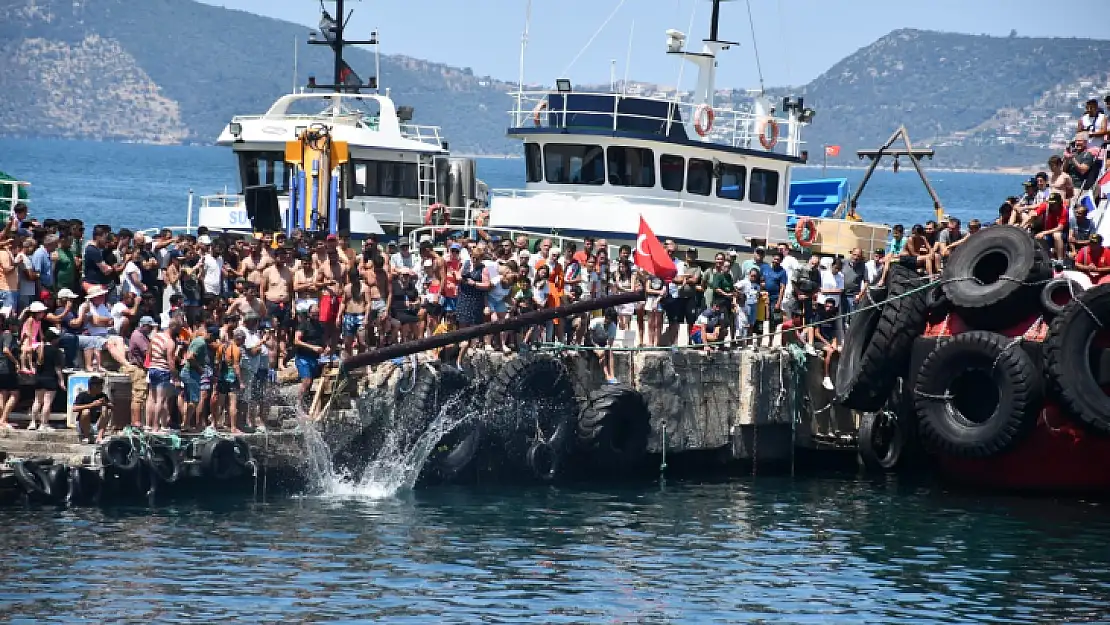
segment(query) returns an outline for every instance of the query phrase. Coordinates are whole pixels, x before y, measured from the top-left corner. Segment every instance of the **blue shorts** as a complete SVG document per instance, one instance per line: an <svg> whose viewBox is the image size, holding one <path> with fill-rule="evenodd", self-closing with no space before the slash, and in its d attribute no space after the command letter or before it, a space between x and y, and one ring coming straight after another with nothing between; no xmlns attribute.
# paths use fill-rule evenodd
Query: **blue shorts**
<svg viewBox="0 0 1110 625"><path fill-rule="evenodd" d="M318 357L306 358L299 355L295 357L295 365L298 371L299 379L307 379L320 377L320 365Z"/></svg>
<svg viewBox="0 0 1110 625"><path fill-rule="evenodd" d="M10 307L13 312L17 312L18 302L19 296L18 291L0 291L0 308L6 307Z"/></svg>
<svg viewBox="0 0 1110 625"><path fill-rule="evenodd" d="M487 305L491 311L491 312L499 314L504 314L508 312L508 303L503 299L498 300L496 299L487 297Z"/></svg>
<svg viewBox="0 0 1110 625"><path fill-rule="evenodd" d="M157 368L152 368L148 370L148 382L150 390L156 390L170 385L172 379L169 371Z"/></svg>
<svg viewBox="0 0 1110 625"><path fill-rule="evenodd" d="M201 394L201 378L200 374L189 369L183 370L180 377L183 384L185 395L185 399L187 403L195 404L200 402Z"/></svg>
<svg viewBox="0 0 1110 625"><path fill-rule="evenodd" d="M444 312L455 312L457 308L458 298L454 297L449 298L445 296L442 300L442 304Z"/></svg>
<svg viewBox="0 0 1110 625"><path fill-rule="evenodd" d="M693 330L690 332L689 343L692 345L704 345L704 335L701 326L694 326Z"/></svg>
<svg viewBox="0 0 1110 625"><path fill-rule="evenodd" d="M362 328L365 317L363 314L355 314L347 313L343 315L342 328L342 335L345 337L349 337L356 336L357 332Z"/></svg>

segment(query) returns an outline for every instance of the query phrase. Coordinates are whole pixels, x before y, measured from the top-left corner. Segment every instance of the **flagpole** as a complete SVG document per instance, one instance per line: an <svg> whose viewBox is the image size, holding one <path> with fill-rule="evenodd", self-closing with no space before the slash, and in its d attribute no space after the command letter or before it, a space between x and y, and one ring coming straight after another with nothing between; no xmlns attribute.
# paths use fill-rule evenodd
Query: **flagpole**
<svg viewBox="0 0 1110 625"><path fill-rule="evenodd" d="M823 178L826 174L826 170L828 151L828 146L826 143L823 147L823 153L822 174Z"/></svg>

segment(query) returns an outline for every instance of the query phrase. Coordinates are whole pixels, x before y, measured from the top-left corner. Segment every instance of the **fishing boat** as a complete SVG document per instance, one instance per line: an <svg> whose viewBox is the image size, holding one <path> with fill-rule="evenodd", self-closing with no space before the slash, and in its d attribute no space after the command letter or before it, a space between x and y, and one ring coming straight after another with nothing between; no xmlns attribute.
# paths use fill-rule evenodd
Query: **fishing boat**
<svg viewBox="0 0 1110 625"><path fill-rule="evenodd" d="M524 91L515 92L508 135L523 144L526 178L522 189L494 189L491 194L490 224L493 228L557 233L573 237L595 236L614 244L632 242L641 216L649 222L656 234L711 255L717 250L744 248L788 239L788 207L791 167L807 162L801 132L816 114L801 98L783 97L779 103L758 92L742 108L714 106L715 83L720 53L739 44L719 38L720 0L713 0L709 34L698 50L687 49L685 33L668 29L666 53L691 63L697 68L697 85L689 101L648 97L622 92L601 93L576 90L567 78L556 79L554 90Z"/></svg>
<svg viewBox="0 0 1110 625"><path fill-rule="evenodd" d="M333 84L319 84L311 74L305 87L280 97L263 114L235 116L224 128L215 143L233 150L238 162L240 192L200 196L197 225L220 230L247 232L264 229L325 229L358 235L377 234L399 236L434 219L465 221L469 212L486 204L485 185L477 179L474 159L451 158L448 143L438 126L414 124L414 107L397 104L379 84L379 72L364 83L342 57L346 45L379 45L376 31L368 41L356 41L344 38L344 23L324 10L317 36L310 36L309 44L330 46L336 60ZM347 146L343 158L329 162L326 172L319 162L306 162L304 168L294 167L286 147L323 128L330 140ZM305 206L333 205L335 215L305 210ZM337 16L345 16L344 0L334 0ZM193 197L190 193L188 229L193 229ZM266 215L267 228L258 228L256 214ZM313 221L319 215L323 224Z"/></svg>

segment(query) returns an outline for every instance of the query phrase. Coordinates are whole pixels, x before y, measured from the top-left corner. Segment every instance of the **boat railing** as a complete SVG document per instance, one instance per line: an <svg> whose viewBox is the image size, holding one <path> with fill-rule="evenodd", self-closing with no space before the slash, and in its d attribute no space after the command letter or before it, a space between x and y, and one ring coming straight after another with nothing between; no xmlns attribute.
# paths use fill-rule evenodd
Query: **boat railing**
<svg viewBox="0 0 1110 625"><path fill-rule="evenodd" d="M440 132L440 128L436 126L408 124L401 124L400 128L402 136L408 139L436 146L443 149L443 141Z"/></svg>
<svg viewBox="0 0 1110 625"><path fill-rule="evenodd" d="M264 120L268 121L303 122L305 126L316 124L355 126L374 131L379 131L378 118L373 115L365 115L357 113L290 114L278 113L268 113L260 115L242 115L236 116L232 119L233 123ZM436 126L409 124L405 123L399 125L401 136L407 139L423 143L443 149L443 140L440 128Z"/></svg>
<svg viewBox="0 0 1110 625"><path fill-rule="evenodd" d="M413 223L413 215L422 220L425 208L418 198L390 198L356 197L345 200L348 208L371 215L381 224L397 225L402 235L406 232L405 225ZM239 194L222 193L200 196L200 210L210 209L225 210L237 210L245 208L245 197ZM190 223L192 210L190 201Z"/></svg>
<svg viewBox="0 0 1110 625"><path fill-rule="evenodd" d="M674 126L682 126L688 139L699 140L695 127L695 118L700 114L698 104L614 93L527 91L511 94L514 98L514 106L509 112L513 129L530 126L542 128L572 128L580 126L598 127L603 119L611 117L606 123L614 132L627 125L648 125L656 129L654 133L670 137ZM751 108L733 109L718 107L713 109L713 121L710 129L701 140L713 144L739 148L762 149L759 139L769 121L773 120L778 128L779 142L787 137L790 121L785 118L768 115L757 115ZM635 113L621 108L621 101L632 99L664 104L666 115ZM567 103L573 101L575 96L612 99L612 110L567 108ZM551 96L562 102L562 107L550 108Z"/></svg>
<svg viewBox="0 0 1110 625"><path fill-rule="evenodd" d="M30 199L26 195L25 189L29 187L30 183L25 181L11 180L0 180L0 220L6 220L15 204L21 203L30 206ZM24 195L21 197L21 190L24 190Z"/></svg>

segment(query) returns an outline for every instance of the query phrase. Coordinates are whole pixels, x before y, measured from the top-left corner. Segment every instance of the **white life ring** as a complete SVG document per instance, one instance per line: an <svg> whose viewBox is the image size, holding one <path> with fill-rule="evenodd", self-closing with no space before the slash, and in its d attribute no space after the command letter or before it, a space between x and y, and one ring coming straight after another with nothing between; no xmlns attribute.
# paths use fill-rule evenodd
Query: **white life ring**
<svg viewBox="0 0 1110 625"><path fill-rule="evenodd" d="M703 137L707 136L712 129L715 117L715 111L707 104L702 104L697 107L694 116L694 126L695 130L699 136Z"/></svg>
<svg viewBox="0 0 1110 625"><path fill-rule="evenodd" d="M769 150L773 149L777 145L779 128L778 123L774 118L766 118L761 124L759 130L759 139L760 143L764 149ZM767 133L770 129L770 135Z"/></svg>

